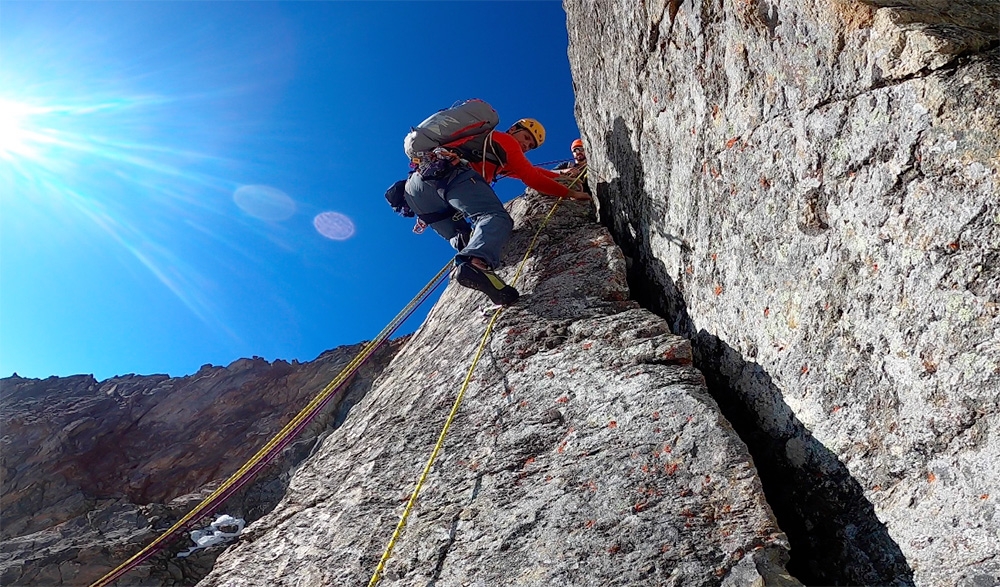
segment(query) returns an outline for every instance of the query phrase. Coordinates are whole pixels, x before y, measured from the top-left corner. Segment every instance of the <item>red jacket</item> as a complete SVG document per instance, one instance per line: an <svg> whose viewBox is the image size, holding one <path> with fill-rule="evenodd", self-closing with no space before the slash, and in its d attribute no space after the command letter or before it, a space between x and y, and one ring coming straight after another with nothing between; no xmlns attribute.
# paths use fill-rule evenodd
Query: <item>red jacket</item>
<svg viewBox="0 0 1000 587"><path fill-rule="evenodd" d="M481 175L488 182L494 181L497 175L501 171L507 175L517 178L530 187L544 194L562 197L570 194L570 189L564 185L556 182L553 178L561 177L558 173L534 166L530 163L522 152L517 140L505 132L493 131L491 139L487 139L486 150L491 150L491 142L500 149L492 149L506 163L500 166L488 161L471 161L470 166Z"/></svg>

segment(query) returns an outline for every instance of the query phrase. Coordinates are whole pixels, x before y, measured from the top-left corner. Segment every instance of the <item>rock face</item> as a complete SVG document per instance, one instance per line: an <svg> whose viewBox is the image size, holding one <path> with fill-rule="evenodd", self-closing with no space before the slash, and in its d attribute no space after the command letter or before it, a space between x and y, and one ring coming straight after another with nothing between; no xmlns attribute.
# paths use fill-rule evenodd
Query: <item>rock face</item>
<svg viewBox="0 0 1000 587"><path fill-rule="evenodd" d="M567 0L569 53L577 95L576 108L604 221L631 261L629 279L641 302L668 319L674 331L692 340L695 365L705 372L713 394L751 448L769 499L791 543L790 571L808 584L993 585L1000 583L996 538L1000 533L1000 224L1000 4L993 0L911 0L858 2L851 0L684 2L679 0Z"/></svg>
<svg viewBox="0 0 1000 587"><path fill-rule="evenodd" d="M762 494L750 455L707 392L702 374L692 367L689 342L670 333L665 321L629 300L624 259L605 228L590 222L590 204L565 203L556 211L520 274L521 301L503 313L384 575L382 585L749 585L766 577L769 585L798 585L783 569L787 545ZM280 506L248 529L200 586L364 585L371 577L457 394L485 330L481 294L451 284L428 317L373 388L298 472ZM508 281L553 199L530 193L512 203L516 227L503 274Z"/></svg>
<svg viewBox="0 0 1000 587"><path fill-rule="evenodd" d="M190 377L126 375L99 382L87 375L42 380L13 377L0 380L0 414L2 418L2 496L0 500L0 582L4 585L87 585L118 565L187 513L258 450L353 358L361 344L332 350L307 363L242 359L224 368L206 366ZM253 520L272 508L285 490L289 469L308 455L318 436L339 424L350 405L366 393L373 380L403 342L398 341L379 350L281 458L223 506L226 513ZM190 585L206 574L220 548L180 560L171 556L192 544L184 537L167 553L125 577L118 585Z"/></svg>

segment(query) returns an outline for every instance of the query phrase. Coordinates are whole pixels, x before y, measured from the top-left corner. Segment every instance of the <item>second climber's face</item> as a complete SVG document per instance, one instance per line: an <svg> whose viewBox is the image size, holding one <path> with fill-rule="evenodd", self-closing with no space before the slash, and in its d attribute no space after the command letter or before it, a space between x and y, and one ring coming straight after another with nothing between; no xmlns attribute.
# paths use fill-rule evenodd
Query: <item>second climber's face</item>
<svg viewBox="0 0 1000 587"><path fill-rule="evenodd" d="M574 159L577 163L581 163L586 161L586 157L584 149L581 145L572 149L572 154Z"/></svg>

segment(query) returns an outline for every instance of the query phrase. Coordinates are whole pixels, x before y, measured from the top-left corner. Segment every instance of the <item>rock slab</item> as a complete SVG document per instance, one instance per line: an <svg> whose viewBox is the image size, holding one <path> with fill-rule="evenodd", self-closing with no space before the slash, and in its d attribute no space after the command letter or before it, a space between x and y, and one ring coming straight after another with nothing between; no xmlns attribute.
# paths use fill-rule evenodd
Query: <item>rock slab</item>
<svg viewBox="0 0 1000 587"><path fill-rule="evenodd" d="M798 585L782 568L788 546L762 494L752 459L707 392L702 374L693 368L690 343L670 333L667 323L629 299L624 259L605 228L592 222L588 203L563 203L546 226L516 281L523 298L502 314L482 356L457 415L383 576L382 585L747 585L766 580L768 585ZM452 284L366 397L296 473L280 506L250 527L199 586L367 585L436 441L486 328L482 294ZM511 204L516 226L502 275L510 282L530 240L554 202L531 191Z"/></svg>

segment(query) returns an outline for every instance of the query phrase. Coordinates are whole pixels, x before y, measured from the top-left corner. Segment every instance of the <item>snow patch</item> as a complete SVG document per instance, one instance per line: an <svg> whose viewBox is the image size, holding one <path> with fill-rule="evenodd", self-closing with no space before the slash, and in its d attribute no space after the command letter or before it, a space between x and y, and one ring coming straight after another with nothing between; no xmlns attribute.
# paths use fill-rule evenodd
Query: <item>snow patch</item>
<svg viewBox="0 0 1000 587"><path fill-rule="evenodd" d="M176 556L180 558L184 558L200 550L219 544L223 544L231 542L239 536L246 524L245 520L227 515L221 515L207 528L195 530L190 533L191 539L195 542L195 546L190 547L185 551L179 552Z"/></svg>

